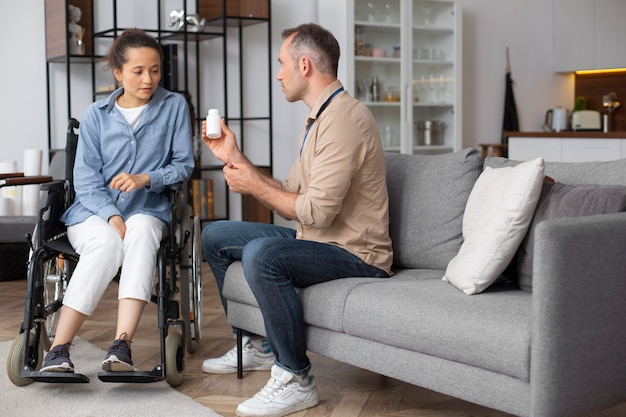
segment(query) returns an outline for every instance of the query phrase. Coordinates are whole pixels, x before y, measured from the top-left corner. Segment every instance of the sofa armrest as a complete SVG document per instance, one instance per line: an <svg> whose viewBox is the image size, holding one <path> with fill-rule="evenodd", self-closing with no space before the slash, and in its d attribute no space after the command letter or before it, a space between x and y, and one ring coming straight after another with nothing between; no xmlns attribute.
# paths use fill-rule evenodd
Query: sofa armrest
<svg viewBox="0 0 626 417"><path fill-rule="evenodd" d="M539 224L536 230L534 251L531 362L531 416L555 416L578 415L626 401L626 212L546 221Z"/></svg>

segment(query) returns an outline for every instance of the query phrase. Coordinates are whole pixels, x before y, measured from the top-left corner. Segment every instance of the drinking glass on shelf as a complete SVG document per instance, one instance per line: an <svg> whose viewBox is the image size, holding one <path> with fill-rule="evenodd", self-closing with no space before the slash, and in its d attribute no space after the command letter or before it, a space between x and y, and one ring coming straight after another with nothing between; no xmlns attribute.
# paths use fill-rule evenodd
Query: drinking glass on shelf
<svg viewBox="0 0 626 417"><path fill-rule="evenodd" d="M368 2L368 20L371 22L375 22L376 20L376 10L374 5L373 2Z"/></svg>
<svg viewBox="0 0 626 417"><path fill-rule="evenodd" d="M414 103L417 103L423 100L419 83L419 81L415 80L413 82L413 99Z"/></svg>
<svg viewBox="0 0 626 417"><path fill-rule="evenodd" d="M422 103L428 103L428 88L426 83L426 79L423 74L419 79L414 81L415 89L414 89L416 97L415 101Z"/></svg>
<svg viewBox="0 0 626 417"><path fill-rule="evenodd" d="M429 83L429 102L435 102L437 101L435 87L436 89L436 83L435 78L433 74L430 74Z"/></svg>
<svg viewBox="0 0 626 417"><path fill-rule="evenodd" d="M442 104L446 102L446 82L445 78L443 74L442 73L439 77L439 100Z"/></svg>
<svg viewBox="0 0 626 417"><path fill-rule="evenodd" d="M431 59L437 61L441 61L445 60L445 51L439 48L432 48L431 53Z"/></svg>
<svg viewBox="0 0 626 417"><path fill-rule="evenodd" d="M385 20L388 24L389 23L392 21L391 16L391 8L388 2L385 5Z"/></svg>
<svg viewBox="0 0 626 417"><path fill-rule="evenodd" d="M431 17L433 6L431 3L427 2L422 8L422 12L424 16L424 24L428 26L432 24Z"/></svg>
<svg viewBox="0 0 626 417"><path fill-rule="evenodd" d="M386 125L385 128L385 133L383 139L383 147L388 149L391 145L392 141L392 129L390 125Z"/></svg>

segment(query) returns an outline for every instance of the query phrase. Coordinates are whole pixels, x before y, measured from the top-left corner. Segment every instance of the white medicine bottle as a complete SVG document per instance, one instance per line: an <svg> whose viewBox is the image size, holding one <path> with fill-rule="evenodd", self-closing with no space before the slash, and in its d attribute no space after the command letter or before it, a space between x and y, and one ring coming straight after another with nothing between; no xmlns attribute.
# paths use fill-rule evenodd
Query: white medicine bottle
<svg viewBox="0 0 626 417"><path fill-rule="evenodd" d="M220 138L222 134L221 129L221 117L218 109L209 109L206 119L206 134L207 138L212 139L216 139Z"/></svg>

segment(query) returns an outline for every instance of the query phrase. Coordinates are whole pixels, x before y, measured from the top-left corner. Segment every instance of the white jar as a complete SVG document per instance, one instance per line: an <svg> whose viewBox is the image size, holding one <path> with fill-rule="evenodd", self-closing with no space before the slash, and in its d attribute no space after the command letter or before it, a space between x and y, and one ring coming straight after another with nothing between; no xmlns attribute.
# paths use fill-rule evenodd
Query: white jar
<svg viewBox="0 0 626 417"><path fill-rule="evenodd" d="M206 134L207 138L212 139L216 139L220 138L222 134L221 129L221 117L218 109L209 109L206 119Z"/></svg>

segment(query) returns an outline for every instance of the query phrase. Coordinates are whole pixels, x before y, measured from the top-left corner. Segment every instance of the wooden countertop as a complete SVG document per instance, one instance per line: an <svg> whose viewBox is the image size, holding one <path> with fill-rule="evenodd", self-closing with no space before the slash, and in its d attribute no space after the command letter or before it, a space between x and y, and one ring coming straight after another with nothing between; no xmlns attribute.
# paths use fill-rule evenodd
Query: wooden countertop
<svg viewBox="0 0 626 417"><path fill-rule="evenodd" d="M605 133L601 131L572 131L550 132L513 132L505 131L503 137L518 137L541 138L583 138L622 139L626 138L626 132L623 131L619 132L609 132Z"/></svg>

